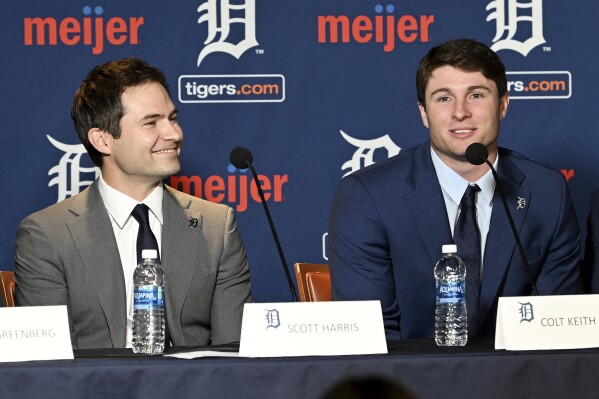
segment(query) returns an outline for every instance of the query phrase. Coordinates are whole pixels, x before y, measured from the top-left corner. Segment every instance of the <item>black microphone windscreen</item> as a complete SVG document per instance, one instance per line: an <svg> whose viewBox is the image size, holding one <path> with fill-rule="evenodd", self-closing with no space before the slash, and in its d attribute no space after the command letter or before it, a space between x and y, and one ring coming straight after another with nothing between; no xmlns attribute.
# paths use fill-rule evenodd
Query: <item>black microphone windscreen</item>
<svg viewBox="0 0 599 399"><path fill-rule="evenodd" d="M480 143L473 143L467 147L465 154L466 158L468 162L474 165L481 165L487 160L488 156L488 152L487 147Z"/></svg>
<svg viewBox="0 0 599 399"><path fill-rule="evenodd" d="M247 169L253 162L253 157L251 151L244 147L236 147L231 151L230 156L230 161L236 168L241 169Z"/></svg>

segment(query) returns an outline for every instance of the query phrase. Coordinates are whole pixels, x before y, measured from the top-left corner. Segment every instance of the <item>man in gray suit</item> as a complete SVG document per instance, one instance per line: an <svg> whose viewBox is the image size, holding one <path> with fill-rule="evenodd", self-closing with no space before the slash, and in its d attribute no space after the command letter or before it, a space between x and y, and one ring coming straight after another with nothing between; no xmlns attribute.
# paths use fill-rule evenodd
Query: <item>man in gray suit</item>
<svg viewBox="0 0 599 399"><path fill-rule="evenodd" d="M180 170L179 155L183 135L163 72L136 57L112 61L93 69L76 93L71 113L78 134L93 161L101 170L102 176L81 193L31 215L22 221L17 232L15 271L17 306L48 305L67 305L73 348L110 348L131 347L133 273L137 262L136 239L139 224L130 213L140 202L148 206L150 227L158 242L161 262L166 274L166 295L167 321L171 342L176 346L220 344L239 341L243 304L251 301L249 271L246 256L236 225L232 209L185 194L163 185L162 180Z"/></svg>

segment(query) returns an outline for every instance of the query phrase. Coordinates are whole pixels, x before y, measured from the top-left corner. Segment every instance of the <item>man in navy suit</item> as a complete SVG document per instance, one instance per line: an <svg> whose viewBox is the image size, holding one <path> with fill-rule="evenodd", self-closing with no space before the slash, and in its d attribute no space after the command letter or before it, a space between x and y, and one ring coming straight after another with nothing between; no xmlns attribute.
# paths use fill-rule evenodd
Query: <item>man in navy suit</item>
<svg viewBox="0 0 599 399"><path fill-rule="evenodd" d="M490 335L494 333L498 297L531 295L531 285L489 168L486 164L474 166L465 159L465 150L471 143L482 143L488 150L488 159L496 168L540 295L578 294L580 232L567 184L561 173L534 162L513 151L498 147L499 124L507 111L509 100L504 66L498 56L484 44L468 39L458 39L435 47L421 60L417 73L418 105L423 123L430 131L430 140L413 148L403 150L399 155L361 170L343 179L338 186L333 202L329 225L330 265L334 300L381 300L387 339L428 338L434 336L435 286L433 267L440 257L442 245L452 243L455 225L460 213L459 205L468 185L476 184L481 189L476 195L476 215L481 241L480 294L476 335Z"/></svg>

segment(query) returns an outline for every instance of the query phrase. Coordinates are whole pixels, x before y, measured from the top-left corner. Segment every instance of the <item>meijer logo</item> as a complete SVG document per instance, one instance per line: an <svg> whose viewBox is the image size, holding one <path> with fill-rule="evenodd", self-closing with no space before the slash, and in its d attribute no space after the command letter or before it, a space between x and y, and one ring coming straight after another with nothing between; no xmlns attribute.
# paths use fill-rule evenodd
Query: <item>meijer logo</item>
<svg viewBox="0 0 599 399"><path fill-rule="evenodd" d="M105 41L114 46L119 46L127 43L131 45L139 45L139 29L144 23L144 17L128 17L130 18L113 17L105 20L102 16L104 10L102 6L97 6L93 9L86 5L82 10L84 16L80 19L73 17L66 17L60 20L52 17L34 17L24 18L24 44L28 46L42 46L46 45L55 46L59 43L69 46L81 45L92 46L92 54L99 55L104 51Z"/></svg>
<svg viewBox="0 0 599 399"><path fill-rule="evenodd" d="M218 203L225 202L235 208L236 212L243 212L247 210L249 199L260 204L261 201L257 186L255 182L250 175L245 174L245 169L234 175L235 167L230 164L229 169L230 174L225 177L214 175L208 176L203 178L199 176L173 176L170 178L169 185L174 188L184 192L209 201ZM281 202L284 200L283 193L283 187L288 181L288 174L276 174L270 177L260 174L258 176L264 195L266 201Z"/></svg>
<svg viewBox="0 0 599 399"><path fill-rule="evenodd" d="M369 43L373 41L382 44L385 52L394 51L396 39L403 43L412 43L416 41L429 42L429 29L435 20L434 15L422 15L416 16L407 14L399 16L394 15L395 7L392 3L385 6L377 4L374 9L377 16L359 15L352 19L345 15L334 16L330 15L324 16L318 16L318 43L348 43L352 40L357 43ZM384 16L385 11L388 15Z"/></svg>

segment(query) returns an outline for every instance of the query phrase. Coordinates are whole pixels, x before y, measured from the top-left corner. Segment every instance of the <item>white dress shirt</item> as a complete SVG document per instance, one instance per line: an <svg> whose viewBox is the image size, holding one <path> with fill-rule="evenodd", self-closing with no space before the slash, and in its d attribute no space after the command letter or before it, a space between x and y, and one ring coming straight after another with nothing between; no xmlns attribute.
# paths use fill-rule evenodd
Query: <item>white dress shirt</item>
<svg viewBox="0 0 599 399"><path fill-rule="evenodd" d="M133 276L137 263L137 237L139 224L131 215L133 208L140 203L111 187L100 176L99 181L99 190L106 208L109 214L113 230L116 240L122 265L126 291L127 315L126 348L132 347L133 294ZM162 207L163 187L160 183L142 202L150 208L149 221L150 227L156 238L161 252L161 232L163 221Z"/></svg>
<svg viewBox="0 0 599 399"><path fill-rule="evenodd" d="M468 185L478 185L480 189L476 196L476 207L477 221L481 236L481 277L487 236L489 231L490 222L493 204L493 197L495 186L495 182L491 170L475 182L469 182L463 178L443 162L431 147L431 156L443 194L452 236L460 211L459 206ZM493 167L497 170L499 156L498 154Z"/></svg>

